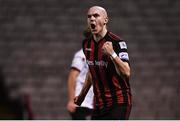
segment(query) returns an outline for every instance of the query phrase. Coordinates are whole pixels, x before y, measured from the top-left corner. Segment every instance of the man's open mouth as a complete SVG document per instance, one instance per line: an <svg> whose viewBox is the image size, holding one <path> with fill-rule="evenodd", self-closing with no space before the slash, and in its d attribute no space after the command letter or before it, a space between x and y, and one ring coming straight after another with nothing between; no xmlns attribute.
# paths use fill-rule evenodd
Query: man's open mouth
<svg viewBox="0 0 180 121"><path fill-rule="evenodd" d="M91 29L95 29L96 25L94 24L89 25L91 26Z"/></svg>

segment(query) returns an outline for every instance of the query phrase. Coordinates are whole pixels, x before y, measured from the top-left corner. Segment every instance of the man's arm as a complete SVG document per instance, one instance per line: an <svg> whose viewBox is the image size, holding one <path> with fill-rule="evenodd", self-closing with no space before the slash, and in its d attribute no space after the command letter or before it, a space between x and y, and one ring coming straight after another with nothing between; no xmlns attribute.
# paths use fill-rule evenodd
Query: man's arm
<svg viewBox="0 0 180 121"><path fill-rule="evenodd" d="M80 106L84 100L86 95L88 92L92 84L92 78L90 73L88 70L88 74L87 72L85 82L81 91L79 95L80 96L75 97L74 100L75 104L79 105Z"/></svg>
<svg viewBox="0 0 180 121"><path fill-rule="evenodd" d="M128 63L121 60L118 56L114 56L114 58L111 54L111 57L115 66L116 70L119 74L123 74L122 75L129 78L130 74L130 68Z"/></svg>
<svg viewBox="0 0 180 121"><path fill-rule="evenodd" d="M68 99L67 110L71 112L74 112L76 107L76 104L74 103L75 91L76 83L76 79L80 72L77 70L73 68L71 68L71 69L68 76Z"/></svg>
<svg viewBox="0 0 180 121"><path fill-rule="evenodd" d="M116 68L117 73L126 77L129 77L130 75L130 67L128 63L123 61L118 57L113 48L112 43L113 42L108 42L104 43L104 44L102 48L105 54L109 55L113 61L114 64Z"/></svg>

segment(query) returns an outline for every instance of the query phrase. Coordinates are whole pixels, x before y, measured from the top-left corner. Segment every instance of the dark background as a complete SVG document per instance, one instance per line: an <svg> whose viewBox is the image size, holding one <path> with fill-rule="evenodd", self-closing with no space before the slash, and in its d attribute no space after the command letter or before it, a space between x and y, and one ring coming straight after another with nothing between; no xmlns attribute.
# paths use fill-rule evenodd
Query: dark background
<svg viewBox="0 0 180 121"><path fill-rule="evenodd" d="M110 18L108 28L111 31L122 37L127 41L131 65L132 75L130 80L133 96L133 107L130 119L180 119L180 63L180 17L179 0L0 0L0 64L4 77L4 81L9 93L13 98L24 93L29 93L35 119L71 119L66 109L67 97L67 76L73 55L80 48L83 37L82 32L86 26L86 13L89 7L96 5L100 5L107 9Z"/></svg>

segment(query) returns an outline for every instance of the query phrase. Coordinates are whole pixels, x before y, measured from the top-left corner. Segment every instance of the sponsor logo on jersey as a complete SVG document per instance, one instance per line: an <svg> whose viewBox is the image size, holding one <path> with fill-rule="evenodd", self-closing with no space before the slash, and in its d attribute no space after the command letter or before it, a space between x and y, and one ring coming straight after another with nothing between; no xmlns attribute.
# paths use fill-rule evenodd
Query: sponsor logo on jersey
<svg viewBox="0 0 180 121"><path fill-rule="evenodd" d="M107 67L108 66L108 62L102 61L103 60L99 61L90 61L88 60L86 61L88 65L92 66L96 65L97 66L103 66Z"/></svg>
<svg viewBox="0 0 180 121"><path fill-rule="evenodd" d="M120 48L123 49L127 49L127 46L125 42L119 42Z"/></svg>

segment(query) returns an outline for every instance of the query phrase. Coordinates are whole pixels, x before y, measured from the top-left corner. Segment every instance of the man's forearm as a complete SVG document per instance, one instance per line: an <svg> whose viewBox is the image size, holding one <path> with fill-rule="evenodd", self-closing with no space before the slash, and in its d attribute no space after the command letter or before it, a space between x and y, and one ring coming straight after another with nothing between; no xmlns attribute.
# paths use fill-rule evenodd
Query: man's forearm
<svg viewBox="0 0 180 121"><path fill-rule="evenodd" d="M114 65L115 63L116 71L124 76L129 77L130 75L130 68L128 63L127 62L123 62L117 55L118 54L114 55L116 54L113 55L112 53L111 57L113 61Z"/></svg>
<svg viewBox="0 0 180 121"><path fill-rule="evenodd" d="M76 83L76 79L79 73L79 72L73 69L71 69L68 77L68 95L69 101L73 101L75 96L75 91Z"/></svg>

